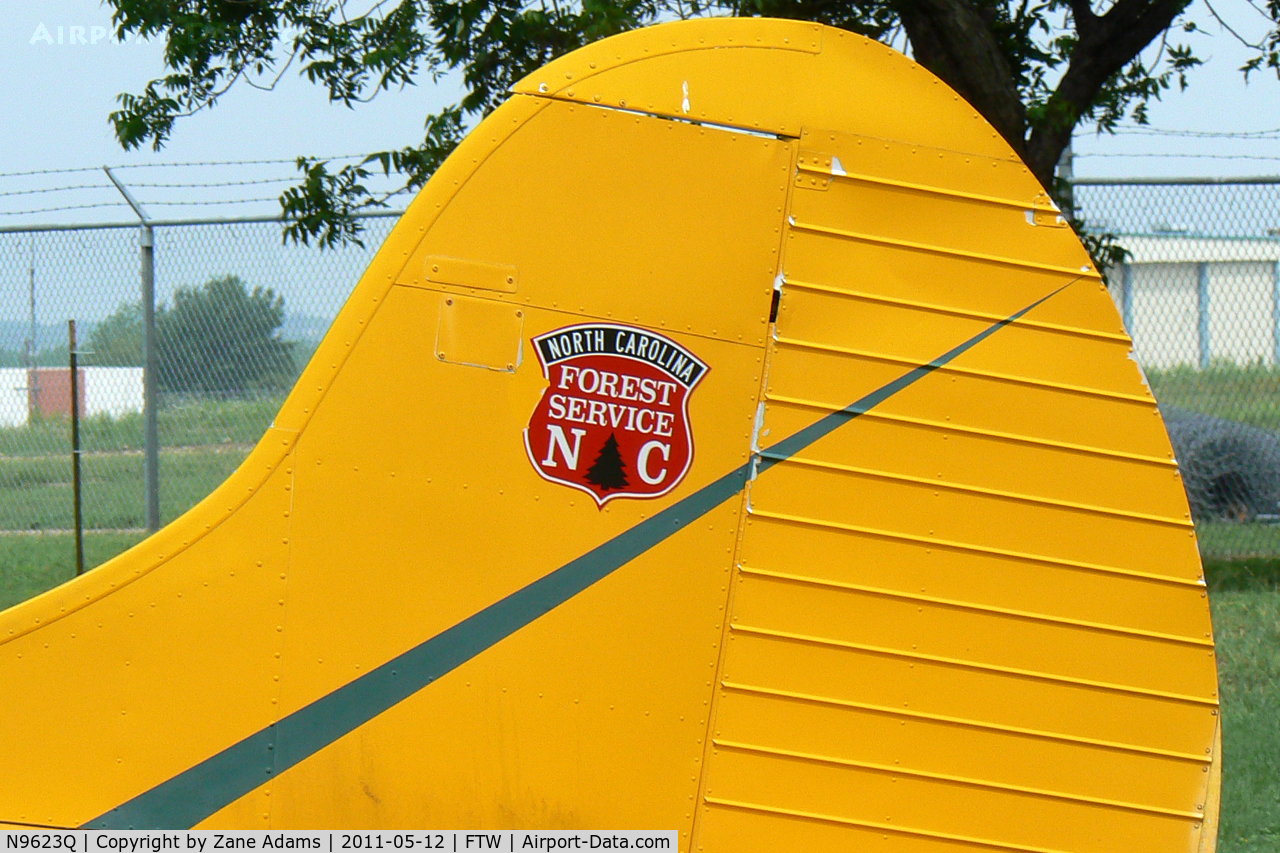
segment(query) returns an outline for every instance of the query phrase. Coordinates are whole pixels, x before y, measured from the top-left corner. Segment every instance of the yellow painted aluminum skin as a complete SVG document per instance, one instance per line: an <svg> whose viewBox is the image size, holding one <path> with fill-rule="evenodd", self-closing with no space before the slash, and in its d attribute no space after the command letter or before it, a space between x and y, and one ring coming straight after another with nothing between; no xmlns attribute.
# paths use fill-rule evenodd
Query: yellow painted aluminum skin
<svg viewBox="0 0 1280 853"><path fill-rule="evenodd" d="M1218 695L1209 611L1188 509L1164 426L1096 269L1033 177L980 115L920 66L872 40L806 23L737 19L672 23L616 37L551 62L474 130L413 202L360 282L261 443L231 478L185 516L107 565L0 615L0 820L15 826L677 828L682 851L1050 851L1144 853L1213 850L1218 788ZM530 339L585 320L625 324L668 335L710 365L688 404L696 451L686 480L663 498L606 503L538 476L521 438L546 384Z"/></svg>

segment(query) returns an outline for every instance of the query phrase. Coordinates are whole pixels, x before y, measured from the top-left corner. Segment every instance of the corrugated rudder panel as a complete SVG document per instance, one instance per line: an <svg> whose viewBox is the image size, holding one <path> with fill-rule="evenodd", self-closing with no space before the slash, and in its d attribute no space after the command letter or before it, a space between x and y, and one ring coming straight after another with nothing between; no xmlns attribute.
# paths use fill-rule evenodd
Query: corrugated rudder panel
<svg viewBox="0 0 1280 853"><path fill-rule="evenodd" d="M1213 647L1191 522L1157 409L1128 354L1130 344L1088 259L1020 163L824 132L805 135L791 206L780 304L759 441L770 461L771 445L937 357L1051 293L1044 303L798 454L783 454L750 485L750 514L740 552L697 842L705 850L744 850L778 833L815 846L855 842L858 850L1013 850L1164 851L1195 848L1204 811L1217 702Z"/></svg>

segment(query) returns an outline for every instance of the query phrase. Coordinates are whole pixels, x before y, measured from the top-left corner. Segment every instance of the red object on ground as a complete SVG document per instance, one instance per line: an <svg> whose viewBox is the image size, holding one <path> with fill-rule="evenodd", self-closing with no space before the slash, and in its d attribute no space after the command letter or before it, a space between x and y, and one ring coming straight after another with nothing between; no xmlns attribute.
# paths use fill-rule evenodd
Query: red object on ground
<svg viewBox="0 0 1280 853"><path fill-rule="evenodd" d="M37 368L29 369L27 386L28 390L29 410L32 416L37 414L44 417L70 417L71 384L70 368ZM81 415L85 410L85 372L83 368L78 368L78 405Z"/></svg>

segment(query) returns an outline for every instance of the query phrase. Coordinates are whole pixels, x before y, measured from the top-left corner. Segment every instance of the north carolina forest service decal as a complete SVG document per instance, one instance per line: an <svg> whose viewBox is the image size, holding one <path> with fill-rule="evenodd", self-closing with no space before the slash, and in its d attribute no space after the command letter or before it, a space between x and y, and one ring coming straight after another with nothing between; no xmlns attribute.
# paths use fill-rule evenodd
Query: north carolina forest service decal
<svg viewBox="0 0 1280 853"><path fill-rule="evenodd" d="M616 497L655 498L672 490L685 477L693 458L693 440L688 413L688 398L709 367L677 342L649 331L621 325L593 323L566 327L532 339L548 385L532 414L524 436L528 457L543 478L587 492L600 506Z"/></svg>

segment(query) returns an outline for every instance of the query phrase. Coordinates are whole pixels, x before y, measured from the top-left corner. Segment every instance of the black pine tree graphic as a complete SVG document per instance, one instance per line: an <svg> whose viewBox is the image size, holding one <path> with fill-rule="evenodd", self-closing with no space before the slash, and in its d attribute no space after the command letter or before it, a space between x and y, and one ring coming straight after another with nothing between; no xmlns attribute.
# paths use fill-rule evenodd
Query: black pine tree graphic
<svg viewBox="0 0 1280 853"><path fill-rule="evenodd" d="M615 435L611 433L601 450L597 458L585 475L586 480L599 486L601 490L606 492L623 488L629 485L625 472L626 466L621 457Z"/></svg>

